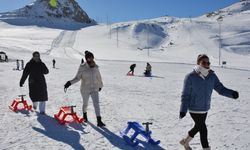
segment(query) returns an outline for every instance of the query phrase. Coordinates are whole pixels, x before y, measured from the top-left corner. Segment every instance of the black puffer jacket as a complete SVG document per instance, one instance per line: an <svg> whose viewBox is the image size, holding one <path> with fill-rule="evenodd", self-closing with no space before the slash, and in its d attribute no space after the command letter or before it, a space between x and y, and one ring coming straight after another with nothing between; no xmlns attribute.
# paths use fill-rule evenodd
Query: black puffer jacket
<svg viewBox="0 0 250 150"><path fill-rule="evenodd" d="M49 71L45 64L42 62L36 62L32 59L27 63L24 69L23 74L20 81L20 86L22 86L29 75L29 93L30 97L33 102L40 101L47 101L48 99L47 88L46 81L44 75L49 73Z"/></svg>

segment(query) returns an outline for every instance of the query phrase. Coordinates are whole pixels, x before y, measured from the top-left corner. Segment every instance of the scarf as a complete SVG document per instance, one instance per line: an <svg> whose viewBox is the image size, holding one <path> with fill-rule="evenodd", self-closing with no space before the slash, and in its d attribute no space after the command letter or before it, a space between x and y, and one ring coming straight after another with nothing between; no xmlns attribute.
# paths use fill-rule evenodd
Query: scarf
<svg viewBox="0 0 250 150"><path fill-rule="evenodd" d="M210 69L207 69L201 66L198 65L194 67L195 72L199 74L199 76L201 76L204 80L206 76L207 78L208 73L209 75Z"/></svg>

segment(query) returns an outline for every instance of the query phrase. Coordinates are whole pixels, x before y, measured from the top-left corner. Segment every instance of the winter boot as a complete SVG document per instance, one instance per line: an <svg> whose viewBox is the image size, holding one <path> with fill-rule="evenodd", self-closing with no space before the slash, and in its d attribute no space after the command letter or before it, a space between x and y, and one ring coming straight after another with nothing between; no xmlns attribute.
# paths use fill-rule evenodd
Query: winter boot
<svg viewBox="0 0 250 150"><path fill-rule="evenodd" d="M184 146L185 150L192 150L192 149L189 145L189 143L193 138L188 135L188 136L180 141L180 144Z"/></svg>
<svg viewBox="0 0 250 150"><path fill-rule="evenodd" d="M88 112L84 112L83 115L83 119L86 121L84 122L88 122L87 113Z"/></svg>
<svg viewBox="0 0 250 150"><path fill-rule="evenodd" d="M209 148L203 148L203 150L211 150L211 147L207 147Z"/></svg>
<svg viewBox="0 0 250 150"><path fill-rule="evenodd" d="M100 127L104 127L106 125L101 121L101 117L99 116L97 116L97 126Z"/></svg>

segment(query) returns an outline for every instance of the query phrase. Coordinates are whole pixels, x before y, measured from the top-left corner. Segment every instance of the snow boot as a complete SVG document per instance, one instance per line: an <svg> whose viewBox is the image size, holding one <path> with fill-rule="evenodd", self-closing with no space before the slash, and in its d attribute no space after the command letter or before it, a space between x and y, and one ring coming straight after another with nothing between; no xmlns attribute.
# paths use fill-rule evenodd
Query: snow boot
<svg viewBox="0 0 250 150"><path fill-rule="evenodd" d="M84 112L83 115L84 122L88 122L87 113L88 112Z"/></svg>
<svg viewBox="0 0 250 150"><path fill-rule="evenodd" d="M203 148L203 150L211 150L211 147L207 147L209 148Z"/></svg>
<svg viewBox="0 0 250 150"><path fill-rule="evenodd" d="M101 121L101 117L99 116L97 116L97 126L100 127L104 127L106 125Z"/></svg>
<svg viewBox="0 0 250 150"><path fill-rule="evenodd" d="M189 143L193 138L188 135L185 139L184 137L180 142L180 144L184 146L185 150L192 150L192 149L189 145Z"/></svg>

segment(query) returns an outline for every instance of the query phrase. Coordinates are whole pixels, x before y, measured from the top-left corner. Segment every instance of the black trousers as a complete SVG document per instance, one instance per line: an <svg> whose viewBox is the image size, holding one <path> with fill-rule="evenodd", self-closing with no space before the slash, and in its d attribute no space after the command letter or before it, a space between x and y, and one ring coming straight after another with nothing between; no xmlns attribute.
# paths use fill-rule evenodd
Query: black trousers
<svg viewBox="0 0 250 150"><path fill-rule="evenodd" d="M190 113L191 116L195 123L194 127L188 132L189 136L193 138L194 138L195 135L199 132L200 132L200 136L201 144L203 148L208 148L209 146L207 136L207 129L206 124L205 122L207 117L207 113L203 114Z"/></svg>

